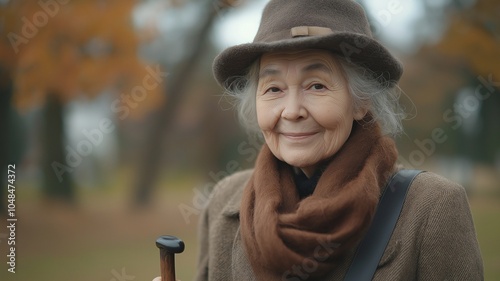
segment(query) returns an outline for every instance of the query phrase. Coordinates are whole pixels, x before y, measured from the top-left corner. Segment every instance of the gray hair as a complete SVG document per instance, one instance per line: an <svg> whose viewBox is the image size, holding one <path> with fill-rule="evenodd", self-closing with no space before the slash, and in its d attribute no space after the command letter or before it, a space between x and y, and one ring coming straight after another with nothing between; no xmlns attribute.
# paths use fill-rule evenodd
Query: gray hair
<svg viewBox="0 0 500 281"><path fill-rule="evenodd" d="M397 85L383 80L382 76L376 78L370 70L348 62L341 57L337 57L337 61L339 62L347 80L349 92L352 96L355 109L364 106L368 106L368 110L371 114L373 118L373 122L378 122L384 135L398 136L403 130L401 121L407 116L399 103L399 98L402 91ZM225 86L226 94L234 98L240 122L247 130L250 133L261 133L257 121L256 104L255 95L257 90L259 69L259 61L257 60L248 68L247 75L231 79L232 83Z"/></svg>

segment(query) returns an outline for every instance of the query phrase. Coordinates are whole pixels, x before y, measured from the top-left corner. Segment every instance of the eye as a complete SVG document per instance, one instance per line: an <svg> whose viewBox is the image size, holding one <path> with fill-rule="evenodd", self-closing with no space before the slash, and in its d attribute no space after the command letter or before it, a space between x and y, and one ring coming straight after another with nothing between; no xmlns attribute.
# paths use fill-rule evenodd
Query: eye
<svg viewBox="0 0 500 281"><path fill-rule="evenodd" d="M267 93L277 93L281 91L278 87L273 87L269 88L266 92Z"/></svg>
<svg viewBox="0 0 500 281"><path fill-rule="evenodd" d="M313 84L310 88L314 90L322 90L326 88L324 85L317 83L315 84Z"/></svg>

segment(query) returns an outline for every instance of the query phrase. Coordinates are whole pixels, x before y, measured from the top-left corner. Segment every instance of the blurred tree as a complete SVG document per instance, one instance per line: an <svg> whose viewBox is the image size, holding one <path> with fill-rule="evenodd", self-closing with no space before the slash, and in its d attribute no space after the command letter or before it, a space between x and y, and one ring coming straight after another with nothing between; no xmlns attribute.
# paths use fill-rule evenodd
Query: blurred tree
<svg viewBox="0 0 500 281"><path fill-rule="evenodd" d="M446 137L446 144L438 144L427 152L425 159L431 158L435 151L443 155L492 164L500 159L500 132L495 124L500 117L498 109L500 105L499 87L500 83L500 69L497 65L500 61L500 2L490 0L468 1L452 0L442 4L441 12L432 11L425 17L441 17L444 27L435 27L440 31L440 36L426 43L418 52L406 59L405 66L405 74L402 79L401 84L407 95L402 98L403 102L409 100L412 104L407 108L416 108L419 117L406 123L406 132L413 136L400 143L409 151L422 148L415 144L431 137L434 129L443 129ZM426 11L432 10L432 3L425 0Z"/></svg>
<svg viewBox="0 0 500 281"><path fill-rule="evenodd" d="M449 25L442 38L434 48L440 54L458 61L462 67L461 71L467 84L463 87L470 92L468 96L459 96L460 91L455 92L456 97L448 104L451 108L454 103L459 103L461 98L465 109L476 108L479 113L463 111L456 118L462 118L464 124L462 129L455 132L458 142L456 153L464 155L473 160L493 164L500 159L500 132L498 128L497 121L500 117L498 109L500 105L500 66L500 3L495 0L478 0L475 4L465 9L456 10L451 16ZM470 123L469 119L476 120L471 129L464 128ZM477 107L473 105L473 101L477 101Z"/></svg>
<svg viewBox="0 0 500 281"><path fill-rule="evenodd" d="M200 19L195 27L187 33L187 38L184 38L189 46L183 46L185 49L184 59L178 63L169 83L166 90L168 97L156 114L152 126L147 135L148 144L143 147L145 147L144 156L139 166L139 172L133 187L133 199L134 205L139 207L147 205L150 201L154 184L158 176L160 160L164 147L162 144L166 138L166 132L171 130L177 107L190 84L196 66L206 48L210 30L214 22L218 15L234 5L239 5L243 1L223 0L208 0L201 3L196 3L203 6L202 14L195 17Z"/></svg>
<svg viewBox="0 0 500 281"><path fill-rule="evenodd" d="M10 45L6 39L8 31L13 29L17 18L17 14L13 12L9 12L7 8L8 2L1 2L0 5L0 130L1 134L0 141L0 173L1 171L0 179L3 185L7 180L7 165L12 164L13 163L9 156L9 150L11 142L12 132L11 120L9 112L11 112L12 89L13 85L12 80L12 70L16 62L16 56L11 55L11 50ZM5 204L6 200L4 200L5 192L3 187L0 191L0 212L5 211ZM12 7L11 11L15 10Z"/></svg>
<svg viewBox="0 0 500 281"><path fill-rule="evenodd" d="M474 5L468 8L455 11L452 15L450 21L448 28L436 47L438 51L445 55L454 57L464 61L471 69L473 73L484 76L491 75L498 78L500 77L500 3L496 0L478 0Z"/></svg>
<svg viewBox="0 0 500 281"><path fill-rule="evenodd" d="M138 40L131 23L130 14L137 0L65 0L39 1L17 0L4 7L2 13L10 14L8 34L2 37L2 56L14 59L10 71L14 80L13 101L17 108L24 110L36 106L45 105L42 135L44 156L41 165L44 174L43 191L50 198L59 198L69 202L75 199L74 189L71 178L71 171L78 166L88 147L65 148L64 115L64 104L76 97L82 95L92 98L106 91L120 94L110 106L110 110L119 114L119 119L123 120L130 115L137 115L154 107L161 99L162 84L148 81L159 77L154 67L149 67L138 59L137 52ZM69 161L80 156L80 161Z"/></svg>

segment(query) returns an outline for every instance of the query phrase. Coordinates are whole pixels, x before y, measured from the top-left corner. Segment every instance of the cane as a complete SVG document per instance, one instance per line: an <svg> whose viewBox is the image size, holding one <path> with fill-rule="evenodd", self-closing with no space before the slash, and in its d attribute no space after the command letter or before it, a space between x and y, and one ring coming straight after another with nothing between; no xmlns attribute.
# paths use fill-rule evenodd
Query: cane
<svg viewBox="0 0 500 281"><path fill-rule="evenodd" d="M183 241L176 237L172 236L160 236L156 241L156 245L160 250L161 279L163 281L176 281L175 274L175 261L174 254L181 253L184 251L185 246Z"/></svg>

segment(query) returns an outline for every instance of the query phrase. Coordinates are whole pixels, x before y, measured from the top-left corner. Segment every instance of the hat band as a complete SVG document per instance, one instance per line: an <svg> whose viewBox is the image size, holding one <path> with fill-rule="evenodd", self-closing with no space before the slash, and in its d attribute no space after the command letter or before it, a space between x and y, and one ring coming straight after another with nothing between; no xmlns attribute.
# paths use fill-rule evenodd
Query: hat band
<svg viewBox="0 0 500 281"><path fill-rule="evenodd" d="M308 36L320 36L332 34L333 32L330 28L313 26L299 26L291 28L291 37Z"/></svg>

